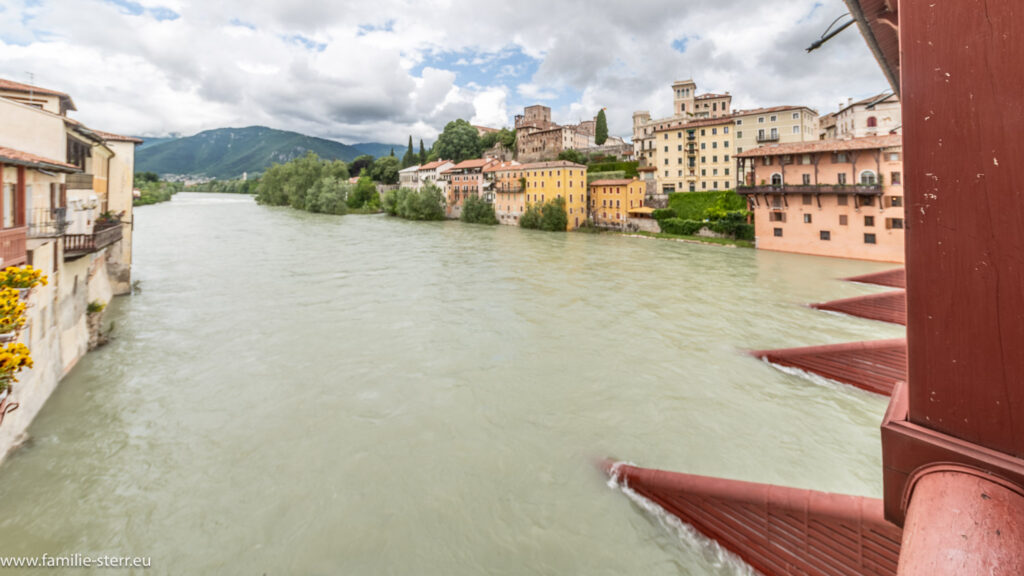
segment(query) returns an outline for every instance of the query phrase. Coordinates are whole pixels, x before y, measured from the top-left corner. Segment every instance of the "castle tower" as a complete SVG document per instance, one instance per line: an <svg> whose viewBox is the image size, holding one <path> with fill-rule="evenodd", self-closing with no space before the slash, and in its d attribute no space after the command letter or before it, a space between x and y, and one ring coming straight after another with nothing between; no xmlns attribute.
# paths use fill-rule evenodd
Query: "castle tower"
<svg viewBox="0 0 1024 576"><path fill-rule="evenodd" d="M694 100L696 93L696 84L692 79L680 81L674 82L672 86L674 95L673 116L688 115L694 113Z"/></svg>

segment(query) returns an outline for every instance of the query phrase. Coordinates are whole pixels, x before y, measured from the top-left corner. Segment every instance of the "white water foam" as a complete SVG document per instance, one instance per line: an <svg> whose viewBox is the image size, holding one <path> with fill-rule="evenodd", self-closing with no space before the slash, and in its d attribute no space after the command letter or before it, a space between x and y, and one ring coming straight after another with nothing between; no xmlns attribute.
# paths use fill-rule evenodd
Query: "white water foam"
<svg viewBox="0 0 1024 576"><path fill-rule="evenodd" d="M851 393L861 393L876 397L881 395L849 384L824 377L818 374L794 367L778 364L765 358L761 358L762 361L776 369L786 374L799 377L816 385L832 390L848 394Z"/></svg>
<svg viewBox="0 0 1024 576"><path fill-rule="evenodd" d="M633 462L619 461L611 465L607 484L609 488L619 490L649 515L667 532L677 538L684 546L701 554L705 560L717 570L725 569L737 576L757 576L761 575L737 555L724 548L716 541L705 536L691 525L686 523L656 503L648 499L629 487L625 478L621 476L619 469L623 466L637 466Z"/></svg>

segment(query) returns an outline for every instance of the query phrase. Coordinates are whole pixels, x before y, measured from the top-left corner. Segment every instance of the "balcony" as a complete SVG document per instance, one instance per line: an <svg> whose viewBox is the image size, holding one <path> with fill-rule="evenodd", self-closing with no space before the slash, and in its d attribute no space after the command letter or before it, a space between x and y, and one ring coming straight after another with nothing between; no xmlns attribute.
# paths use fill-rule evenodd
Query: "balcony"
<svg viewBox="0 0 1024 576"><path fill-rule="evenodd" d="M776 132L776 134L770 134L766 135L760 134L757 137L757 142L762 143L779 142L779 136Z"/></svg>
<svg viewBox="0 0 1024 576"><path fill-rule="evenodd" d="M108 223L105 227L97 226L93 234L64 234L64 259L68 261L77 259L120 241L122 237L122 226L120 222Z"/></svg>
<svg viewBox="0 0 1024 576"><path fill-rule="evenodd" d="M21 226L22 227L5 229L0 230L0 265L5 267L10 266L18 266L26 263L27 259L26 243L27 235L27 227Z"/></svg>
<svg viewBox="0 0 1024 576"><path fill-rule="evenodd" d="M736 192L742 194L824 194L863 195L882 195L882 186L878 184L870 185L859 184L855 185L770 185L738 186Z"/></svg>
<svg viewBox="0 0 1024 576"><path fill-rule="evenodd" d="M42 208L33 210L30 219L28 229L28 237L33 238L49 238L62 236L65 232L68 226L68 222L66 218L66 208L61 207L52 209L48 208Z"/></svg>
<svg viewBox="0 0 1024 576"><path fill-rule="evenodd" d="M68 174L66 177L66 188L69 190L92 190L94 185L93 180L93 175L88 173L80 173L76 174Z"/></svg>

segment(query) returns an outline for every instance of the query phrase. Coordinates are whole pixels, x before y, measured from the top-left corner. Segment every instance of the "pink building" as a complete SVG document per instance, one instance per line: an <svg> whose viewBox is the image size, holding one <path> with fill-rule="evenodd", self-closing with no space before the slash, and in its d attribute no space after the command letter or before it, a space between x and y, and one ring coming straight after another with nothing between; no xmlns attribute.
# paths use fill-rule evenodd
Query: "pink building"
<svg viewBox="0 0 1024 576"><path fill-rule="evenodd" d="M902 138L899 134L841 140L811 141L760 147L737 154L740 172L747 174L747 185L738 187L737 192L746 195L750 209L755 215L756 248L798 253L900 263L904 262L904 222L902 172Z"/></svg>
<svg viewBox="0 0 1024 576"><path fill-rule="evenodd" d="M448 169L441 174L441 178L449 183L447 191L447 217L456 219L460 217L463 203L469 196L482 197L485 183L483 171L487 166L499 163L495 160L488 158L466 160Z"/></svg>

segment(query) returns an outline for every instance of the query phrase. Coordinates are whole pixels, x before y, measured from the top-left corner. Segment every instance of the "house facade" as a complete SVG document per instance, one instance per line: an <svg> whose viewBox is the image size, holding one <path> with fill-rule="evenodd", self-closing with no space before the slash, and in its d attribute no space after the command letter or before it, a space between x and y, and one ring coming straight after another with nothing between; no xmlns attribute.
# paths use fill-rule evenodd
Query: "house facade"
<svg viewBox="0 0 1024 576"><path fill-rule="evenodd" d="M528 164L524 164L517 169L520 177L525 185L523 189L524 205L541 204L559 197L565 199L565 207L568 220L567 230L572 230L587 222L587 205L586 166L566 161L553 161Z"/></svg>
<svg viewBox="0 0 1024 576"><path fill-rule="evenodd" d="M657 190L663 194L692 191L724 190L733 188L735 179L734 140L734 120L730 115L722 117L700 120L664 122L653 127L653 137L648 140L647 167L654 167L653 175L657 183Z"/></svg>
<svg viewBox="0 0 1024 576"><path fill-rule="evenodd" d="M777 106L773 107L737 111L734 116L735 120L735 154L767 144L782 144L818 140L819 120L818 112L806 106ZM744 181L745 174L737 168L735 182L737 184Z"/></svg>
<svg viewBox="0 0 1024 576"><path fill-rule="evenodd" d="M608 180L596 180L590 183L588 205L590 219L595 226L618 229L625 229L630 216L630 211L643 207L646 193L646 184L639 179L610 179Z"/></svg>
<svg viewBox="0 0 1024 576"><path fill-rule="evenodd" d="M747 197L749 209L754 212L756 248L797 253L900 263L904 261L904 216L902 164L902 138L899 134L842 140L823 140L761 147L738 154L748 173L747 184L736 190Z"/></svg>
<svg viewBox="0 0 1024 576"><path fill-rule="evenodd" d="M891 92L878 94L855 102L851 98L844 104L840 104L838 111L821 120L818 133L820 139L839 138L857 138L901 132L902 126L901 108L899 98Z"/></svg>
<svg viewBox="0 0 1024 576"><path fill-rule="evenodd" d="M466 160L455 165L442 172L440 176L447 184L446 189L446 214L448 218L456 219L460 217L464 201L472 196L480 199L483 195L483 189L485 183L483 169L497 161L487 158Z"/></svg>

